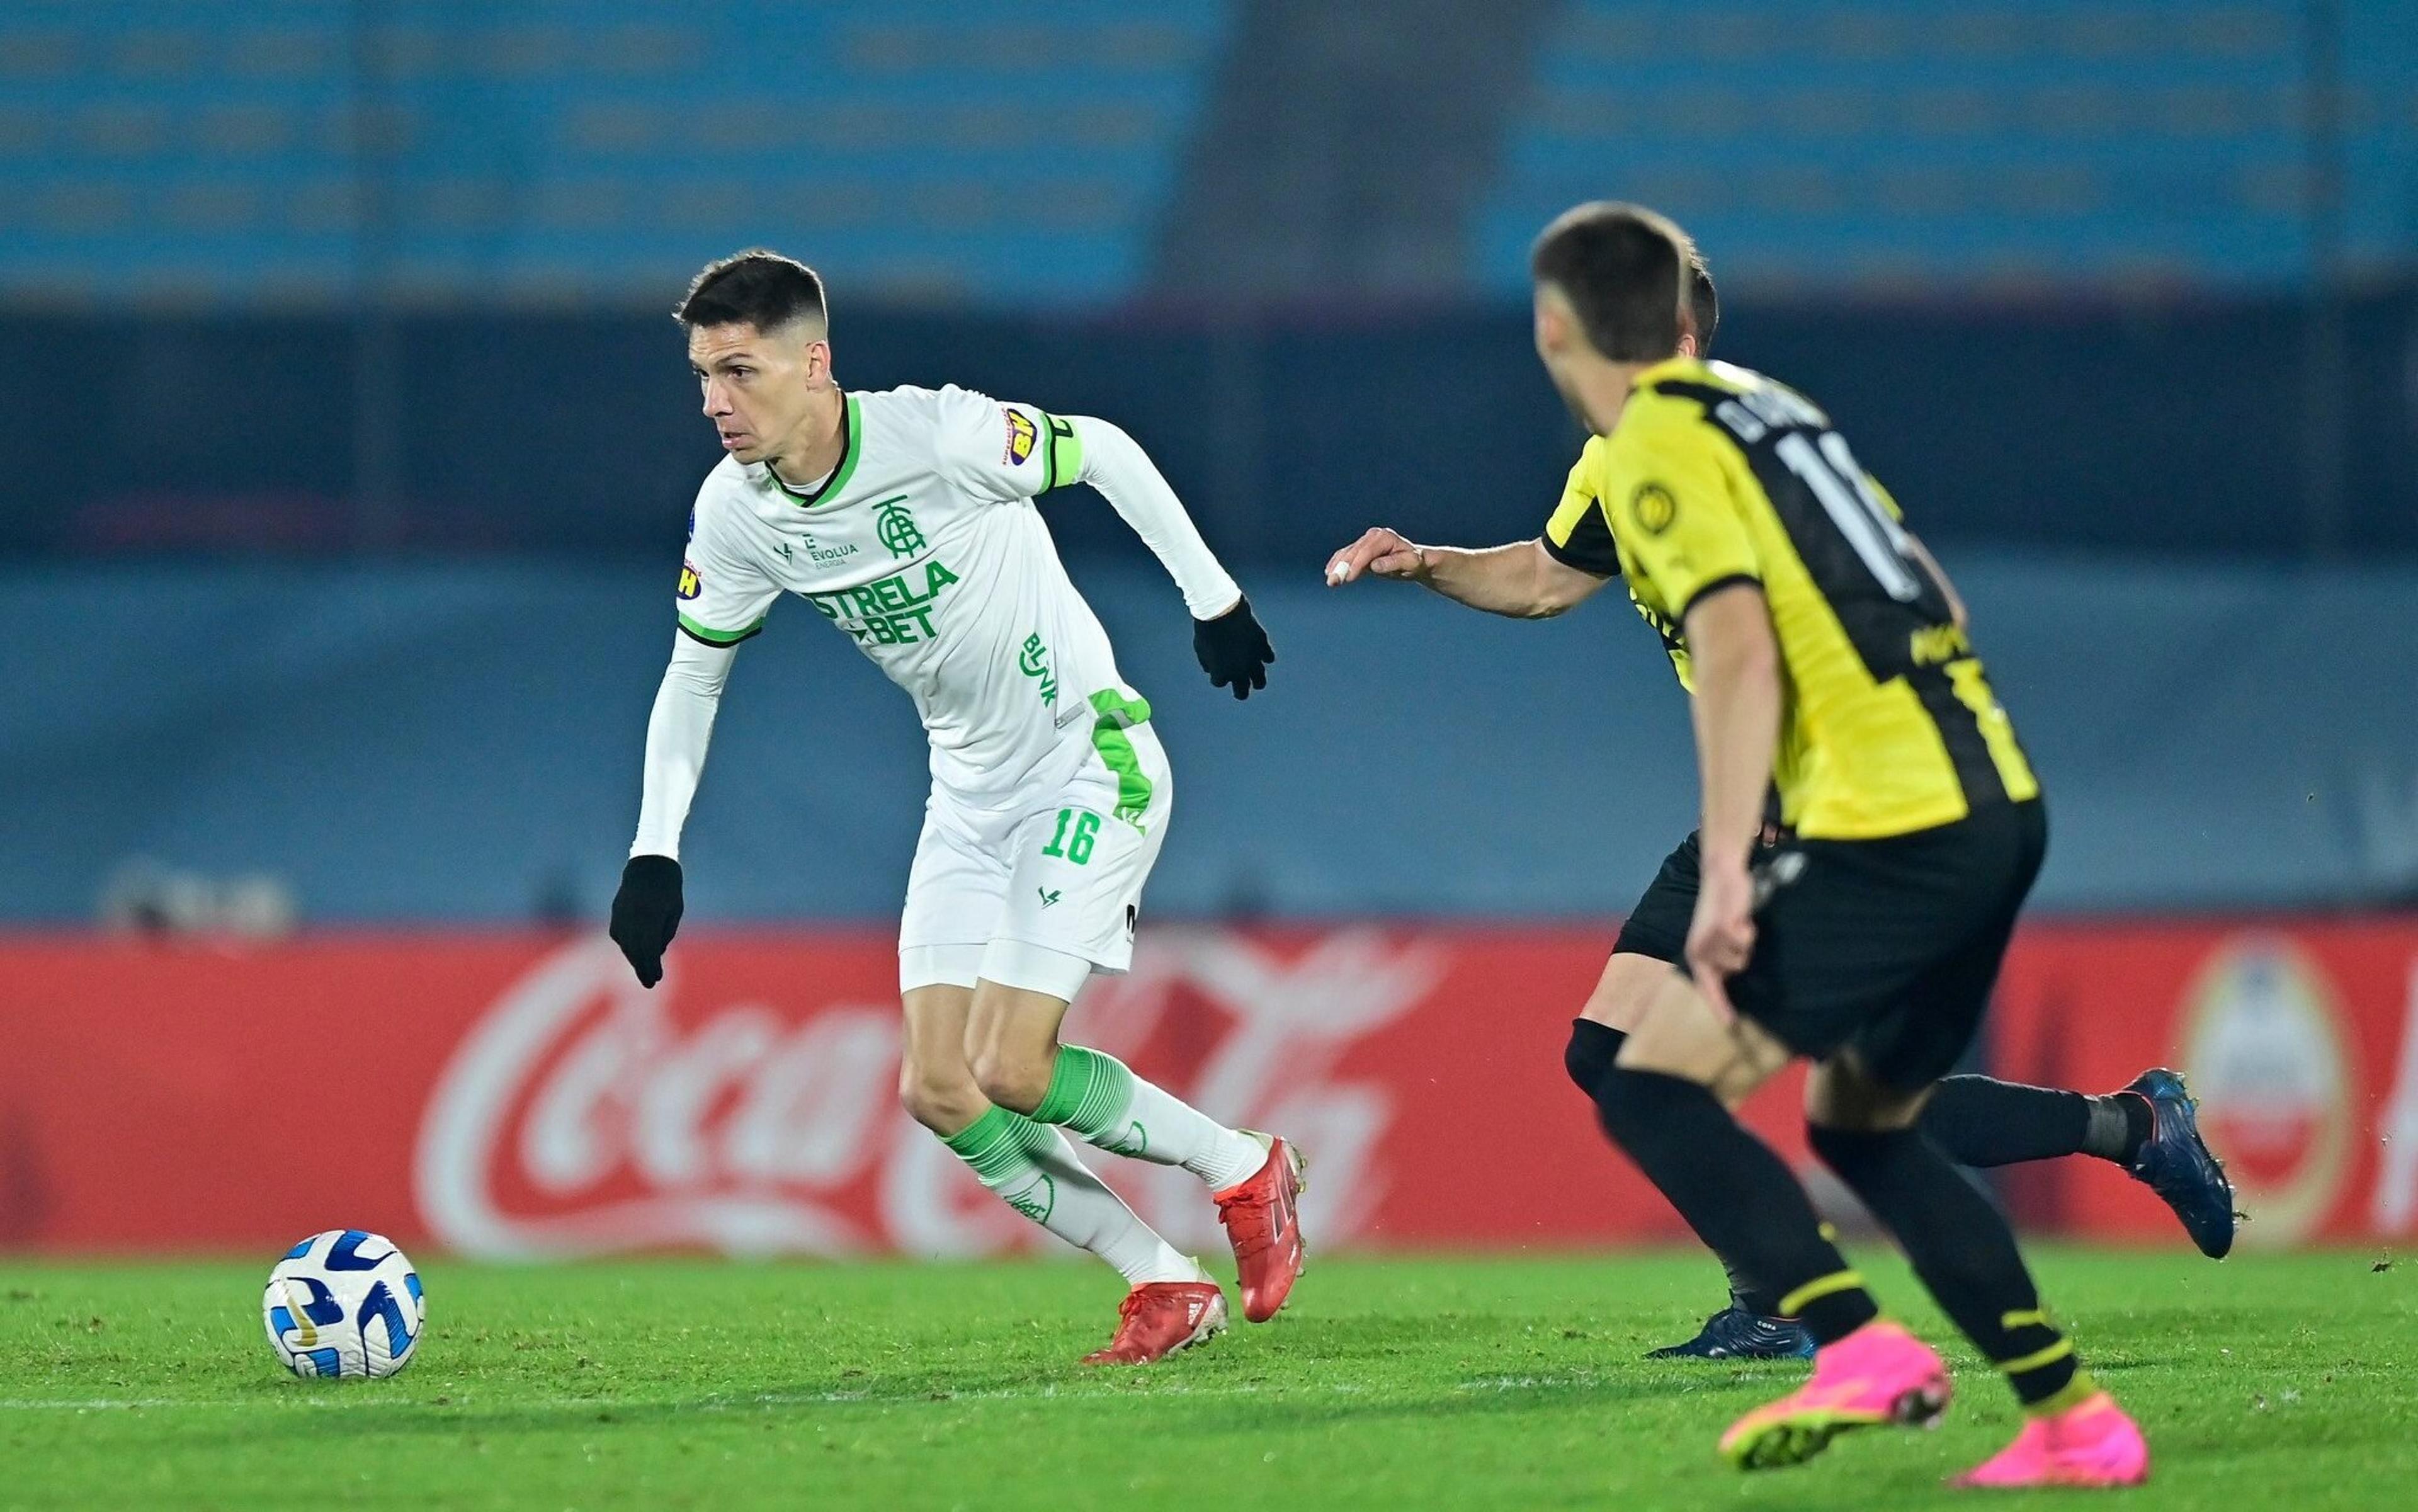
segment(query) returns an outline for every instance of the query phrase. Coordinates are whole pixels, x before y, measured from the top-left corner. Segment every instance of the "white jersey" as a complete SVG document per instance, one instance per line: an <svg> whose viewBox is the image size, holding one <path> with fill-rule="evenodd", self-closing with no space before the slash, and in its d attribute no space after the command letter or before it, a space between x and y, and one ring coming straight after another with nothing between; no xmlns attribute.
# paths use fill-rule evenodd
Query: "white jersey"
<svg viewBox="0 0 2418 1512"><path fill-rule="evenodd" d="M1034 780L1078 732L1086 740L1096 720L1147 718L1138 694L1121 680L1104 629L1068 578L1033 498L1082 472L1082 445L1074 427L1048 413L951 386L936 390L911 387L846 395L844 455L831 476L808 493L790 488L767 466L725 458L699 488L678 596L681 631L711 646L731 646L756 634L782 591L801 595L911 695L929 740L935 787L981 801Z"/></svg>

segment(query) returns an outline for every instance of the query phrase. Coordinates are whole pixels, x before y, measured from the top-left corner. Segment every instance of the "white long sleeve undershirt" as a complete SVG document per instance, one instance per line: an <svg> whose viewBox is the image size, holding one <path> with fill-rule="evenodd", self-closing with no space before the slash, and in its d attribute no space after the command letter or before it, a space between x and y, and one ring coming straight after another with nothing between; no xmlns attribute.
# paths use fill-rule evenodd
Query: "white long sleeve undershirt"
<svg viewBox="0 0 2418 1512"><path fill-rule="evenodd" d="M1090 416L1066 416L1082 445L1083 466L1079 476L1101 494L1161 562L1182 591L1188 612L1198 620L1217 618L1233 609L1243 597L1240 587L1218 562L1175 493L1137 441L1116 424Z"/></svg>
<svg viewBox="0 0 2418 1512"><path fill-rule="evenodd" d="M736 653L736 647L712 647L677 633L671 657L652 708L647 733L641 809L636 834L630 853L678 857L681 833L700 781L719 701Z"/></svg>

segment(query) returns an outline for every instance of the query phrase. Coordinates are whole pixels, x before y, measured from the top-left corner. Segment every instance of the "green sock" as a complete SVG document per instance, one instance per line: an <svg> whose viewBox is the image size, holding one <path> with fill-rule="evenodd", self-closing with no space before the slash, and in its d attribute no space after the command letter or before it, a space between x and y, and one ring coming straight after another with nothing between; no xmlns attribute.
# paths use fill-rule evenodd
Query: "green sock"
<svg viewBox="0 0 2418 1512"><path fill-rule="evenodd" d="M1064 1046L1058 1052L1048 1088L1032 1116L1036 1123L1062 1125L1096 1147L1157 1164L1181 1166L1218 1191L1233 1185L1256 1173L1267 1159L1267 1148L1247 1135L1227 1127L1133 1073L1115 1058L1083 1046Z"/></svg>
<svg viewBox="0 0 2418 1512"><path fill-rule="evenodd" d="M943 1142L972 1168L982 1184L1029 1218L1047 1227L1055 1205L1055 1183L1033 1158L1050 1138L1050 1131L995 1105L973 1123Z"/></svg>

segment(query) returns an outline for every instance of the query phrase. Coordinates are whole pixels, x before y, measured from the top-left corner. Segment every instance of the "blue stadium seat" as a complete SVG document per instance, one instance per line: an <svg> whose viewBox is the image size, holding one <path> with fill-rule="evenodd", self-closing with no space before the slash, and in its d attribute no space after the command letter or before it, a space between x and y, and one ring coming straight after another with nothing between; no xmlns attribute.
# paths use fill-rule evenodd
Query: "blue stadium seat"
<svg viewBox="0 0 2418 1512"><path fill-rule="evenodd" d="M354 7L330 0L263 0L236 9L172 0L29 0L0 11L0 288L70 300L130 278L147 292L236 298L343 294L371 279L406 298L661 298L703 259L745 244L774 243L824 267L840 290L1028 303L1114 298L1131 285L1228 19L1224 0L1164 0L1142 10L1112 0L1060 0L1011 8L959 0L841 0L811 7L760 0L676 9L637 0L515 0L481 6L395 0L366 37L353 31Z"/></svg>
<svg viewBox="0 0 2418 1512"><path fill-rule="evenodd" d="M2206 4L2161 0L1979 0L1948 8L1920 0L1576 0L1542 52L1533 90L1511 129L1505 176L1480 214L1474 248L1478 283L1508 290L1523 283L1527 243L1550 216L1582 199L1624 197L1667 209L1699 237L1716 264L1768 291L1793 283L2026 287L2089 279L2138 283L2292 284L2309 271L2300 4L2286 0ZM2418 33L2400 0L2352 0L2345 8L2349 237L2355 256L2409 255L2418 237Z"/></svg>

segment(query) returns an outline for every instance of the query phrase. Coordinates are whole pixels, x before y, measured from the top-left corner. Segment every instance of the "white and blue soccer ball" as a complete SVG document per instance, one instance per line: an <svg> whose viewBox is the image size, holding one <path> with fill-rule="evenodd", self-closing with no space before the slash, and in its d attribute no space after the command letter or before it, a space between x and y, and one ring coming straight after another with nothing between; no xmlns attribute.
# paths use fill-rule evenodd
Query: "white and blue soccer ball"
<svg viewBox="0 0 2418 1512"><path fill-rule="evenodd" d="M406 1257L390 1241L360 1229L320 1232L296 1245L272 1270L264 1297L264 1319L269 1340L282 1363L299 1377L381 1378L396 1374L409 1362L423 1335L424 1301L421 1282Z"/></svg>

